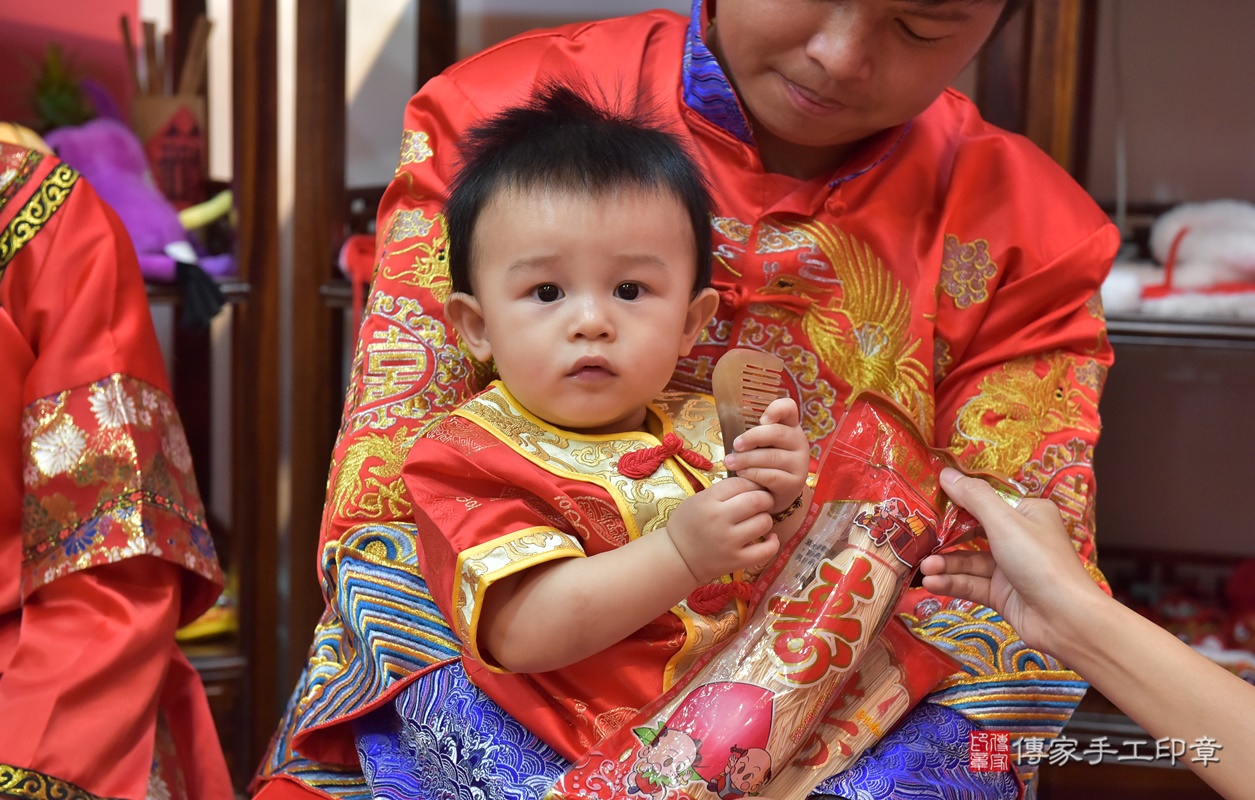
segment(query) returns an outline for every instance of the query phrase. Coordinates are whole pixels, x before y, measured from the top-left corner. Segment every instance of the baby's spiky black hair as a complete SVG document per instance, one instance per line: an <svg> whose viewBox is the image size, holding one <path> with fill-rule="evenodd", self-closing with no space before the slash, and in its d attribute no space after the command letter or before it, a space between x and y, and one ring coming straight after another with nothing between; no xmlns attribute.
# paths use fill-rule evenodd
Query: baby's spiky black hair
<svg viewBox="0 0 1255 800"><path fill-rule="evenodd" d="M462 165L453 183L444 209L449 245L449 266L453 291L471 293L473 236L478 219L491 199L504 190L558 190L598 196L624 188L640 188L674 195L685 208L692 227L696 249L695 292L709 285L711 273L711 201L706 181L682 141L659 127L649 113L618 111L589 99L586 94L562 83L550 82L539 87L527 102L501 111L467 131L462 141Z"/></svg>

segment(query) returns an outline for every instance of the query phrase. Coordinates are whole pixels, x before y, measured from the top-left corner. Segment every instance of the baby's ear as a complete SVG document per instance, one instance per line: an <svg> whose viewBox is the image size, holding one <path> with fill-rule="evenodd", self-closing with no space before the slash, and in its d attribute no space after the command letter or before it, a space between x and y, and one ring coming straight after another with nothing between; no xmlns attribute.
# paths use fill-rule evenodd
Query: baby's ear
<svg viewBox="0 0 1255 800"><path fill-rule="evenodd" d="M688 355L701 333L714 315L718 307L719 301L719 293L714 289L709 287L700 291L690 302L683 332L683 345L681 349L681 356Z"/></svg>
<svg viewBox="0 0 1255 800"><path fill-rule="evenodd" d="M452 323L470 351L480 362L488 362L492 357L491 344L487 335L486 324L479 301L471 294L457 292L450 295L445 304L445 315L447 320Z"/></svg>

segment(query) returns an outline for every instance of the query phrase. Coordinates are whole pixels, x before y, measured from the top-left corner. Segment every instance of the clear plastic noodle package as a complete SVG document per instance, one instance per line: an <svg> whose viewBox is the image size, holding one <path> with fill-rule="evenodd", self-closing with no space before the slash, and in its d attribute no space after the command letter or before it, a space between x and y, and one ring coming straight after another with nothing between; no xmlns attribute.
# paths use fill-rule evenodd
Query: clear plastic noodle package
<svg viewBox="0 0 1255 800"><path fill-rule="evenodd" d="M891 619L878 638L870 643L858 665L793 761L774 774L762 793L781 800L807 797L822 781L851 767L867 749L877 742L912 708L942 680L958 670L958 664L938 649L916 647L913 635L901 620Z"/></svg>
<svg viewBox="0 0 1255 800"><path fill-rule="evenodd" d="M724 647L695 664L682 681L585 754L552 788L550 798L690 800L759 794L804 797L809 786L845 768L954 667L943 655L903 669L905 627L881 639L897 602L922 558L969 535L976 520L949 502L938 484L942 466L956 466L949 453L929 447L909 418L893 401L872 392L854 398L821 462L814 499L801 532L757 581L749 622ZM1021 495L1006 480L983 474L1012 503Z"/></svg>

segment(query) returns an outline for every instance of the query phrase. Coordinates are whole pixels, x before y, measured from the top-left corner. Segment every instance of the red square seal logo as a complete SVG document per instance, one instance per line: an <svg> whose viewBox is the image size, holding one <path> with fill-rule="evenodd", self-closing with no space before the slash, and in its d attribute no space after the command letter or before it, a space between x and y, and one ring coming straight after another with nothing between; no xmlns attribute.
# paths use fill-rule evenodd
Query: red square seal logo
<svg viewBox="0 0 1255 800"><path fill-rule="evenodd" d="M1004 731L972 730L969 734L969 770L973 772L1007 772L1011 770L1009 733Z"/></svg>

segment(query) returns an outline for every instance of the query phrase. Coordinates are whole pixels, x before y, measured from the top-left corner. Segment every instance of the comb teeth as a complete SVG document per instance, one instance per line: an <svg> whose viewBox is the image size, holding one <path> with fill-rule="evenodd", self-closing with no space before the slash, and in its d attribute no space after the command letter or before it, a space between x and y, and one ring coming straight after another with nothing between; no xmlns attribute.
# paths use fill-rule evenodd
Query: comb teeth
<svg viewBox="0 0 1255 800"><path fill-rule="evenodd" d="M712 383L726 451L731 453L733 440L748 429L758 425L763 413L771 402L788 394L782 387L785 363L774 355L745 348L735 348L726 352L715 365Z"/></svg>
<svg viewBox="0 0 1255 800"><path fill-rule="evenodd" d="M742 371L740 395L742 410L742 417L751 425L756 425L770 403L782 396L781 385L782 376L779 372L752 363L745 365Z"/></svg>

